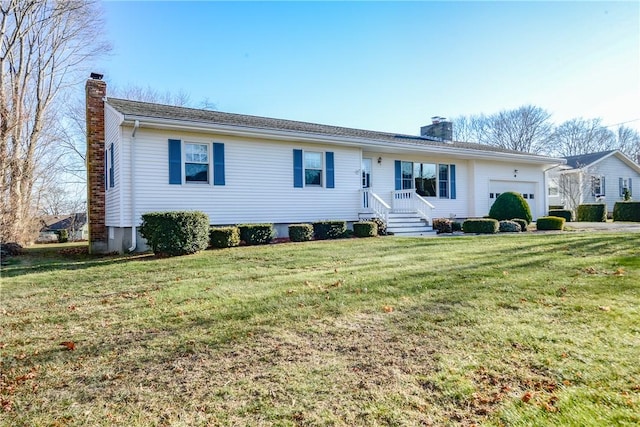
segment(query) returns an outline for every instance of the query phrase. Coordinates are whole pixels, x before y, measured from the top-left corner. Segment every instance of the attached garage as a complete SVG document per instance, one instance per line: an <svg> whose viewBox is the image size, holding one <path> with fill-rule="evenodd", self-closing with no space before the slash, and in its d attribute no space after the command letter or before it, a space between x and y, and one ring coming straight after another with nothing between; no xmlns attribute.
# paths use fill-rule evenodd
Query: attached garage
<svg viewBox="0 0 640 427"><path fill-rule="evenodd" d="M537 205L539 198L537 193L536 195L536 189L539 183L533 182L512 181L496 180L491 180L489 184L489 193L488 197L489 203L488 209L492 206L498 196L502 193L510 191L520 193L528 203L531 211L536 217L535 212L537 212Z"/></svg>

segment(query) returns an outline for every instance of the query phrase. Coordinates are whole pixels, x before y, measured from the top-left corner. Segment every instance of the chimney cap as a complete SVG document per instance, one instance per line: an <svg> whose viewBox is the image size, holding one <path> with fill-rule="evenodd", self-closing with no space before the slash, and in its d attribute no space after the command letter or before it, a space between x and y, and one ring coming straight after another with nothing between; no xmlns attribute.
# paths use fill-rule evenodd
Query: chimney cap
<svg viewBox="0 0 640 427"><path fill-rule="evenodd" d="M90 75L91 78L97 80L102 80L102 79L104 75L98 73L92 72Z"/></svg>

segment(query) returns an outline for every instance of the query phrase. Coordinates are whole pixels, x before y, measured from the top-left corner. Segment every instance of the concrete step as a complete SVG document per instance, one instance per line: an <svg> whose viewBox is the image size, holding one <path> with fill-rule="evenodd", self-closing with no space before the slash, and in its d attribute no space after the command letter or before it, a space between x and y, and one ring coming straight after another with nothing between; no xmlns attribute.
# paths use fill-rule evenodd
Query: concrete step
<svg viewBox="0 0 640 427"><path fill-rule="evenodd" d="M429 232L433 230L433 228L429 226L423 225L414 226L410 225L405 225L401 226L397 226L387 227L387 231L395 233L402 233L409 232L407 233L420 232Z"/></svg>

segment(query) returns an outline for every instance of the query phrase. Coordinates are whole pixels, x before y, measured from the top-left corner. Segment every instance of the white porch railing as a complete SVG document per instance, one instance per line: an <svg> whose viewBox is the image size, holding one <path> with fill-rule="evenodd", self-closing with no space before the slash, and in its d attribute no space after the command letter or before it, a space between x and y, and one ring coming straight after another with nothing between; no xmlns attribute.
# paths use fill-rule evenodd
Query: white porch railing
<svg viewBox="0 0 640 427"><path fill-rule="evenodd" d="M386 222L388 222L388 215L392 208L383 200L377 195L368 189L362 189L362 196L363 208L371 211L372 214L377 217L382 219Z"/></svg>
<svg viewBox="0 0 640 427"><path fill-rule="evenodd" d="M404 212L411 213L416 212L423 218L429 222L431 222L432 210L436 207L416 193L414 189L408 189L404 190L392 191L392 210L395 212Z"/></svg>

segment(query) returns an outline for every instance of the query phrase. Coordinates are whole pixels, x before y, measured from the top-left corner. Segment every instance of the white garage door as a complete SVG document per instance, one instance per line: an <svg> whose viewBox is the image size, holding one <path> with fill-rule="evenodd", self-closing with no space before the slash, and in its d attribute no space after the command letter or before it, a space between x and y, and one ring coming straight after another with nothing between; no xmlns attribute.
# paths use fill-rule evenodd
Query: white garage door
<svg viewBox="0 0 640 427"><path fill-rule="evenodd" d="M520 193L528 203L534 218L537 217L537 212L536 208L538 200L538 194L536 194L536 189L537 183L533 182L519 182L511 181L491 180L489 186L489 210L498 196L502 193L510 191Z"/></svg>

